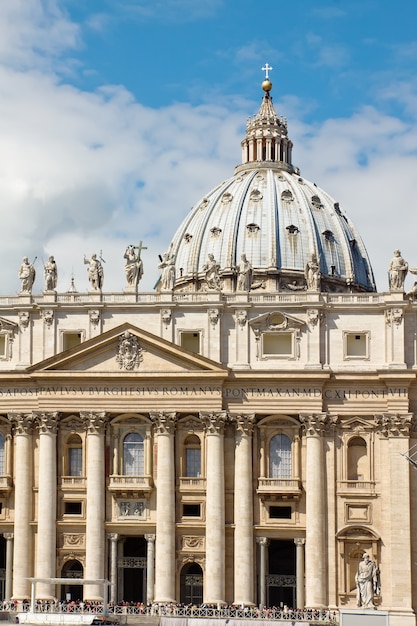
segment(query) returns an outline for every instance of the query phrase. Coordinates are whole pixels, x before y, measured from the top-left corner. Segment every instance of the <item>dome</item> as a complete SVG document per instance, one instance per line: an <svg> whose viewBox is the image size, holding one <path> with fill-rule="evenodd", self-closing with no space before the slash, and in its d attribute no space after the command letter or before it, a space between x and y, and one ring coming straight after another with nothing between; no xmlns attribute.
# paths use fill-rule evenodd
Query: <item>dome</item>
<svg viewBox="0 0 417 626"><path fill-rule="evenodd" d="M263 81L264 94L259 112L247 122L246 135L242 142L242 164L237 166L233 176L221 183L198 201L175 233L165 258L175 265L175 291L220 289L224 291L238 290L239 265L243 259L251 269L251 280L247 290L289 291L309 289L333 292L376 291L371 265L364 245L355 227L336 201L328 193L300 175L299 169L292 165L292 143L288 137L286 120L276 114L270 93L272 82ZM307 269L311 260L318 268L315 284L309 284ZM207 263L215 265L218 281L207 279Z"/></svg>

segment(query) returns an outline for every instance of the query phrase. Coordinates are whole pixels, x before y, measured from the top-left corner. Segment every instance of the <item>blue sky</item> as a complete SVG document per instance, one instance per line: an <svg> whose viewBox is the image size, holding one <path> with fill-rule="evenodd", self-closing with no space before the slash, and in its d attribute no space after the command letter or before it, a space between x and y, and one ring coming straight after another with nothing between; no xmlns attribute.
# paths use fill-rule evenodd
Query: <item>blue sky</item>
<svg viewBox="0 0 417 626"><path fill-rule="evenodd" d="M106 261L104 289L118 291L124 288L123 253L127 244L142 240L148 249L143 254L145 273L140 289L151 290L157 279L158 254L162 254L185 214L215 185L231 175L240 158L240 144L247 117L257 112L261 99L262 65L272 64L273 99L278 113L288 118L289 134L294 143L293 160L305 176L333 195L357 226L368 249L380 291L387 290L386 269L393 250L399 247L411 266L417 266L415 246L417 181L417 5L414 0L405 0L397 6L387 0L300 0L294 4L272 0L16 0L0 0L0 211L3 227L3 260L0 266L1 292L16 293L19 289L17 270L23 256L38 257L35 293L43 290L41 259L54 253L59 266L59 290L67 291L72 274L80 292L89 288L82 255L101 251Z"/></svg>

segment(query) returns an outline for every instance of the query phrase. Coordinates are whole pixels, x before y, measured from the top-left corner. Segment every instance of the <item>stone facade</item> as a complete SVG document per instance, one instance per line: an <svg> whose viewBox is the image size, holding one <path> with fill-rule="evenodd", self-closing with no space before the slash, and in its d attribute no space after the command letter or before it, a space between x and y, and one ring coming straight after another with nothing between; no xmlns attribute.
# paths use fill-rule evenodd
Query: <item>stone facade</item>
<svg viewBox="0 0 417 626"><path fill-rule="evenodd" d="M98 289L86 294L48 290L39 296L24 290L16 297L0 297L0 592L4 598L29 598L31 576L44 579L37 587L37 597L102 599L103 591L99 584L76 585L77 577L111 580L111 601L260 604L354 609L357 601L355 575L364 551L377 563L382 585L375 598L377 606L395 615L394 624L415 624L414 610L417 602L416 547L412 540L417 520L413 450L417 442L417 302L400 287L376 294L364 255L355 261L359 279L348 272L349 258L324 275L323 255L299 250L295 265L285 273L276 260L260 269L248 253L241 256L239 290L233 268L216 262L215 254L187 275L185 246L196 239L191 225L176 235L177 252L165 255L160 267L169 271L159 292L141 293L135 286L117 294ZM244 150L244 169L266 167L298 178L294 185L306 185L286 158L291 152L284 125L275 119L270 128L284 128L280 147L269 141L262 164L253 141L259 118L250 124ZM268 121L274 114L267 90L262 110ZM284 226L284 238L302 233L302 225ZM310 211L327 211L313 195ZM217 242L223 230L220 226L206 236ZM68 578L68 584L55 586L47 578ZM219 212L234 201L223 194ZM184 268L172 268L178 253L184 261ZM250 202L258 205L262 198L252 190ZM256 231L251 222L245 232L250 239ZM305 273L300 264L305 257L311 261ZM195 210L207 210L210 198Z"/></svg>

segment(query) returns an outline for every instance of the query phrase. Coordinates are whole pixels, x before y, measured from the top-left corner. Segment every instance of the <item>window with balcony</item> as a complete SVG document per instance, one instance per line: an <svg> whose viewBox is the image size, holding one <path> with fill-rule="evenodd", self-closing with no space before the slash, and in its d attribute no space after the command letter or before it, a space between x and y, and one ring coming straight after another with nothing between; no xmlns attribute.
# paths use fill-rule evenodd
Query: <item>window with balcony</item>
<svg viewBox="0 0 417 626"><path fill-rule="evenodd" d="M287 435L282 434L278 434L273 436L270 442L269 453L269 474L270 478L292 478L292 464L291 441Z"/></svg>
<svg viewBox="0 0 417 626"><path fill-rule="evenodd" d="M68 476L78 477L82 476L82 443L81 439L79 435L72 435L69 439L67 443L68 465Z"/></svg>
<svg viewBox="0 0 417 626"><path fill-rule="evenodd" d="M123 474L126 476L144 476L144 438L138 433L130 433L124 438L123 445Z"/></svg>
<svg viewBox="0 0 417 626"><path fill-rule="evenodd" d="M348 441L348 480L362 481L368 479L368 470L367 447L365 440L361 437L354 437Z"/></svg>
<svg viewBox="0 0 417 626"><path fill-rule="evenodd" d="M197 435L192 435L186 438L185 445L185 477L201 477L201 449L200 440Z"/></svg>

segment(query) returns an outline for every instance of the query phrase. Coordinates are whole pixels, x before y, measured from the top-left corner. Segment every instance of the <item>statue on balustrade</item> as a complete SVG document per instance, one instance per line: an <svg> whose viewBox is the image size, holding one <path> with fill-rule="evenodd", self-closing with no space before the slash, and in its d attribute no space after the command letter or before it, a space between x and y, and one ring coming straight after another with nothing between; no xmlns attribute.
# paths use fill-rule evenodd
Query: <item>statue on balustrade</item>
<svg viewBox="0 0 417 626"><path fill-rule="evenodd" d="M21 293L31 293L34 281L36 276L36 272L33 264L29 263L28 257L24 257L21 266L20 265L18 276L21 281Z"/></svg>

